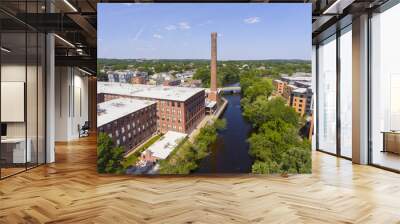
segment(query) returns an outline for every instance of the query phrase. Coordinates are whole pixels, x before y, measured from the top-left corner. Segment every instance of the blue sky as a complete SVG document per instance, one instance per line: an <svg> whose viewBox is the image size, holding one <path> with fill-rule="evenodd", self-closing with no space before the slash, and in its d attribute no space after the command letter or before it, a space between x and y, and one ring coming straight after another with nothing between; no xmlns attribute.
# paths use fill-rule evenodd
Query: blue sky
<svg viewBox="0 0 400 224"><path fill-rule="evenodd" d="M143 3L139 4L127 3L103 3L98 5L98 58L126 58L133 59L137 58L160 59L210 59L210 32L218 32L218 60L224 60L288 59L311 59L311 4L250 4L246 3L196 4L192 3L178 4Z"/></svg>

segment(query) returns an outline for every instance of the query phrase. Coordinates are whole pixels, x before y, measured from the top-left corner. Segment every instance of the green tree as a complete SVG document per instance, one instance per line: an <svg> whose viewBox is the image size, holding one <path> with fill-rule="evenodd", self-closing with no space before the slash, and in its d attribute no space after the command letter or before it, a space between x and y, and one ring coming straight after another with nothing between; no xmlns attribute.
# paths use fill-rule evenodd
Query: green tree
<svg viewBox="0 0 400 224"><path fill-rule="evenodd" d="M98 137L97 150L97 169L99 173L114 173L119 174L125 172L124 168L122 164L124 160L124 148L119 146L120 147L114 147L114 143L113 143L111 138L105 133L100 133Z"/></svg>
<svg viewBox="0 0 400 224"><path fill-rule="evenodd" d="M286 105L286 101L281 97L277 97L269 100L264 96L259 96L254 102L250 103L245 103L243 107L243 113L244 117L252 123L254 128L259 128L265 123L269 121L281 120L290 124L295 127L298 127L300 122L298 114L296 113L294 109Z"/></svg>
<svg viewBox="0 0 400 224"><path fill-rule="evenodd" d="M266 97L267 98L270 96L273 90L273 87L271 81L268 79L258 79L250 86L246 88L244 92L244 96L249 99L250 102L253 102L257 97L262 96Z"/></svg>
<svg viewBox="0 0 400 224"><path fill-rule="evenodd" d="M197 69L194 75L193 74L193 79L201 80L202 82L203 87L207 88L208 87L210 86L210 70L207 65Z"/></svg>
<svg viewBox="0 0 400 224"><path fill-rule="evenodd" d="M301 139L298 135L298 128L280 119L267 122L265 122L259 132L252 135L249 139L250 149L250 153L256 160L252 167L252 173L262 173L264 174L281 172L282 173L311 173L311 148L309 142Z"/></svg>
<svg viewBox="0 0 400 224"><path fill-rule="evenodd" d="M205 125L206 126L202 127L192 143L189 141L185 141L177 146L167 159L160 161L159 166L160 164L159 174L189 174L193 170L197 169L199 162L209 154L209 147L212 143L216 141L217 137L217 130L225 129L226 125L226 120L221 120L217 119L214 123Z"/></svg>
<svg viewBox="0 0 400 224"><path fill-rule="evenodd" d="M247 72L243 72L240 77L240 84L242 93L247 92L245 91L255 83L260 80L260 76L259 78L258 75L255 71L245 71Z"/></svg>
<svg viewBox="0 0 400 224"><path fill-rule="evenodd" d="M236 83L240 81L239 76L240 78L240 71L235 64L229 63L224 66L219 66L218 69L218 76L220 85L223 86Z"/></svg>

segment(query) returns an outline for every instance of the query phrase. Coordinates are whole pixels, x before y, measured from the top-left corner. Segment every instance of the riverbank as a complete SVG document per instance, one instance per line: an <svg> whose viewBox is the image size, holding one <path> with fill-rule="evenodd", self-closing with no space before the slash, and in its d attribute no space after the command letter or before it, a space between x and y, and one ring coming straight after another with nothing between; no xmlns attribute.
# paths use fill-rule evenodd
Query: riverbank
<svg viewBox="0 0 400 224"><path fill-rule="evenodd" d="M215 120L215 121L207 123L204 127L200 128L199 133L194 137L193 142L187 140L183 140L173 151L167 159L159 161L159 174L188 174L193 171L197 169L201 160L209 154L209 146L214 143L217 138L217 131L224 129L226 126L226 122L222 120Z"/></svg>
<svg viewBox="0 0 400 224"><path fill-rule="evenodd" d="M242 117L242 109L240 105L241 98L241 94L234 94L230 95L225 95L224 98L227 101L226 106L219 114L220 118L226 120L227 125L225 129L217 132L217 140L209 146L210 154L201 161L198 169L194 173L204 174L221 173L251 173L251 166L253 162L253 158L249 154L249 147L247 140L251 132L251 125Z"/></svg>
<svg viewBox="0 0 400 224"><path fill-rule="evenodd" d="M217 119L222 115L226 108L228 104L228 101L223 97L221 97L222 104L221 105L214 114L210 115L206 115L205 117L197 126L189 135L189 141L192 142L193 142L194 139L198 134L202 127L203 127L207 124L209 124Z"/></svg>

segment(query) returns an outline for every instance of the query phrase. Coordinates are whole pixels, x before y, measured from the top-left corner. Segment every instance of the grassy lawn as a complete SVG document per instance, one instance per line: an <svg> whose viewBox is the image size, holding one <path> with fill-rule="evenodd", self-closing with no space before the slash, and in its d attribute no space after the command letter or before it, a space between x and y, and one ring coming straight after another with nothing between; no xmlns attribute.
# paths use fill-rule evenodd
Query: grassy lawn
<svg viewBox="0 0 400 224"><path fill-rule="evenodd" d="M162 137L162 134L158 134L150 139L139 148L132 154L126 158L125 159L123 163L124 168L128 168L131 165L135 165L139 158L139 157L143 151L144 151L158 140Z"/></svg>

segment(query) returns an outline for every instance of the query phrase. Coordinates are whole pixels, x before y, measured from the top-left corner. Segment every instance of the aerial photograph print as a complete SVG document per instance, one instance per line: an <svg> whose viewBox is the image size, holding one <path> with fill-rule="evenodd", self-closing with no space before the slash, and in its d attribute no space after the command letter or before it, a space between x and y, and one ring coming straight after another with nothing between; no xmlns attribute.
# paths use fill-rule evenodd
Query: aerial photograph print
<svg viewBox="0 0 400 224"><path fill-rule="evenodd" d="M187 175L218 174L273 174L286 175L311 173L311 141L313 126L313 98L311 68L311 4L219 3L180 3L173 4L151 3L99 3L98 10L97 109L97 169L99 173L138 175L182 174Z"/></svg>

